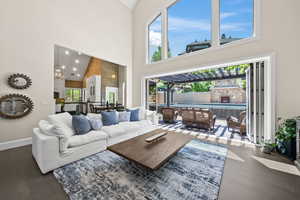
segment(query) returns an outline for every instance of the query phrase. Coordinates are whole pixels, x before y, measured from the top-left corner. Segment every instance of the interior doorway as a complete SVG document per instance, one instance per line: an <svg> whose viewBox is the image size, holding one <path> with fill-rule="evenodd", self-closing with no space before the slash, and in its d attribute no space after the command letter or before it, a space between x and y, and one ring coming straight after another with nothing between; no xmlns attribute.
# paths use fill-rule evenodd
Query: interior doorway
<svg viewBox="0 0 300 200"><path fill-rule="evenodd" d="M125 110L127 102L126 101L127 95L126 91L127 75L127 67L92 56L91 56L79 51L70 49L66 47L55 45L54 48L54 64L53 68L54 72L54 87L55 113L68 112L71 114L86 114L90 112L99 112L112 109Z"/></svg>

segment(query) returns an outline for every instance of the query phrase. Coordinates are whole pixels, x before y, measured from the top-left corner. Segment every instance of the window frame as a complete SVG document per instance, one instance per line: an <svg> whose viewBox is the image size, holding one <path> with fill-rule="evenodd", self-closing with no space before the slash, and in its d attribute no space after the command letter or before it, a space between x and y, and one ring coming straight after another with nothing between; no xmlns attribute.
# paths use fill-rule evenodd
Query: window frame
<svg viewBox="0 0 300 200"><path fill-rule="evenodd" d="M210 31L211 47L210 47L200 50L175 56L169 58L167 54L165 59L172 59L174 58L183 56L187 54L203 51L209 49L213 47L213 23L214 19L213 18L214 16L213 11L214 11L213 7L214 0L210 0L211 2L211 15L210 20L211 24ZM169 17L168 13L169 8L170 8L176 4L180 1L185 1L183 0L176 0L170 4L166 7L166 14L165 12L166 18L166 28L165 32L166 38L167 43L168 43L169 33L169 25L168 27ZM164 47L167 48L168 48L168 46ZM221 0L217 0L219 1Z"/></svg>
<svg viewBox="0 0 300 200"><path fill-rule="evenodd" d="M252 26L252 36L245 38L241 38L243 39L233 41L225 44L220 45L221 39L221 1L223 0L217 0L218 2L218 11L219 17L218 15L219 20L219 24L218 31L219 35L218 44L220 47L228 45L229 47L230 45L228 44L235 44L235 43L239 44L239 41L243 41L243 43L248 43L250 39L256 38L257 31L256 22L256 15L258 14L256 6L257 6L257 2L255 2L259 0L252 0L253 5L253 9Z"/></svg>
<svg viewBox="0 0 300 200"><path fill-rule="evenodd" d="M64 98L67 98L67 91L70 90L71 94L71 101L66 101L69 102L76 102L78 101L74 101L74 90L76 90L80 91L79 99L80 97L79 101L81 101L83 97L83 95L82 88L71 88L67 87L69 88L65 88L65 95L66 97Z"/></svg>
<svg viewBox="0 0 300 200"><path fill-rule="evenodd" d="M159 12L150 22L149 24L148 22L147 29L147 45L146 43L147 49L146 54L147 58L147 60L146 58L148 64L151 64L159 62L163 60L164 60L163 51L164 46L163 41L163 31L164 33L163 26L163 21L164 21L162 12ZM150 27L160 16L161 18L161 47L162 49L161 60L152 62L150 58Z"/></svg>
<svg viewBox="0 0 300 200"><path fill-rule="evenodd" d="M149 21L146 26L146 64L149 65L158 64L171 61L174 61L186 58L190 56L200 55L204 54L225 48L233 47L242 45L254 42L260 40L261 34L261 0L253 0L253 32L252 37L245 38L221 45L220 44L220 0L211 0L212 10L211 23L212 21L211 28L211 47L197 51L192 52L168 58L166 51L167 47L168 35L168 8L182 0L167 0L154 16ZM162 17L162 59L153 63L149 62L149 50L148 46L149 42L149 26L160 14Z"/></svg>

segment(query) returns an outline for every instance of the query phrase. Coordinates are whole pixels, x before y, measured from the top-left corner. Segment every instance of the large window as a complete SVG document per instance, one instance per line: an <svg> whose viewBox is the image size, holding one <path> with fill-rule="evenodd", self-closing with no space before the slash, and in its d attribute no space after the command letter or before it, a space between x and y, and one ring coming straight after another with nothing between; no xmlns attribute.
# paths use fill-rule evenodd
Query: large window
<svg viewBox="0 0 300 200"><path fill-rule="evenodd" d="M211 9L211 0L178 0L175 4L168 8L168 45L169 43L168 52L168 57L173 57L184 54L204 49L211 47Z"/></svg>
<svg viewBox="0 0 300 200"><path fill-rule="evenodd" d="M69 102L80 102L81 100L81 89L77 88L79 89L75 88L76 89L72 88L66 88L66 94L65 92L66 97L66 101Z"/></svg>
<svg viewBox="0 0 300 200"><path fill-rule="evenodd" d="M254 5L253 0L220 0L220 45L225 44L233 41L253 37L253 6Z"/></svg>
<svg viewBox="0 0 300 200"><path fill-rule="evenodd" d="M148 27L149 31L148 32L149 36L148 45L149 57L148 59L150 63L154 62L159 61L162 59L162 18L160 14Z"/></svg>
<svg viewBox="0 0 300 200"><path fill-rule="evenodd" d="M149 40L148 41L148 63L152 63L160 60L174 57L210 48L212 49L216 49L220 47L220 45L243 39L254 37L257 33L253 33L256 31L254 17L254 5L257 0L174 0L173 5L168 5L167 9L163 9L161 15L156 18L149 24L148 29Z"/></svg>

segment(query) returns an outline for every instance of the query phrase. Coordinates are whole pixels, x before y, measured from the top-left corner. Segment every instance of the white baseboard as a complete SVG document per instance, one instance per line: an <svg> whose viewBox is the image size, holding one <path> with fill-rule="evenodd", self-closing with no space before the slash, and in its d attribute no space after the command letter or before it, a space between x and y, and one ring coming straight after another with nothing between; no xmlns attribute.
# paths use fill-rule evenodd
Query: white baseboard
<svg viewBox="0 0 300 200"><path fill-rule="evenodd" d="M32 144L32 139L31 137L29 138L25 138L11 141L5 142L0 143L0 151L2 151L10 149L24 146Z"/></svg>

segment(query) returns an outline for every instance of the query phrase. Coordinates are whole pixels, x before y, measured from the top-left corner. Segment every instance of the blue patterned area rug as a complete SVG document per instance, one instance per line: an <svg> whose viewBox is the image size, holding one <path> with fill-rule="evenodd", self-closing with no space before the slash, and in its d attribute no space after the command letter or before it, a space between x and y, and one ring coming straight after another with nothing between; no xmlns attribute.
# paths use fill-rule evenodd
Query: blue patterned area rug
<svg viewBox="0 0 300 200"><path fill-rule="evenodd" d="M65 166L54 171L54 175L61 184L71 200L91 199L108 200L199 200L217 200L226 158L227 150L226 146L207 143L199 140L192 140L164 165L160 169L153 171L138 165L109 151L105 151L86 158Z"/></svg>

